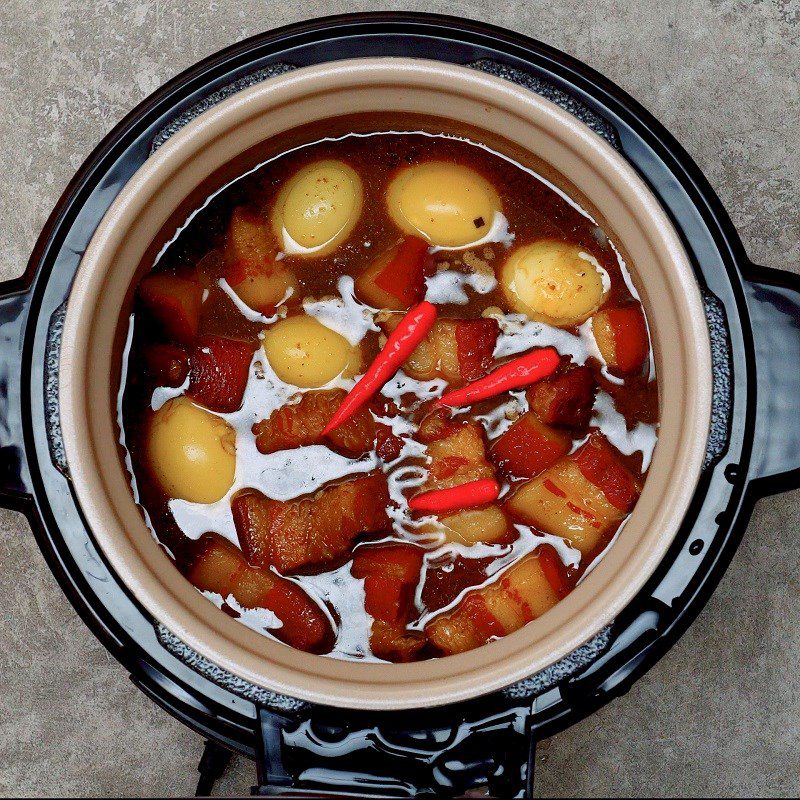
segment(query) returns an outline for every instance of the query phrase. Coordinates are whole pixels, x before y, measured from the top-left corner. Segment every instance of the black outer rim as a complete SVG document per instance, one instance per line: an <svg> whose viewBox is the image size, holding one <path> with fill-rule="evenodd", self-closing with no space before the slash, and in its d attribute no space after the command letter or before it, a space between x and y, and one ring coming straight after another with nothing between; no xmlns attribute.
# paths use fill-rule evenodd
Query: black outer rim
<svg viewBox="0 0 800 800"><path fill-rule="evenodd" d="M678 174L709 227L725 261L747 279L786 286L792 277L784 273L755 267L748 260L736 230L707 180L674 138L644 108L599 73L552 48L518 34L478 22L428 14L376 13L338 16L296 24L250 38L205 59L174 78L133 110L100 142L66 188L38 239L24 276L2 285L2 293L23 292L33 287L41 264L48 259L58 234L81 205L99 170L113 158L123 139L137 124L175 102L176 96L198 90L205 80L222 66L245 66L254 49L276 49L290 41L300 44L325 36L342 36L349 32L417 30L432 35L456 31L461 37L487 43L522 60L541 59L586 92L611 108L658 151L663 160ZM80 616L105 646L132 674L136 683L158 703L195 730L252 755L252 735L235 725L210 727L191 705L161 692L165 682L136 646L127 641L116 620L86 599L92 595L68 566L69 555L47 532L38 502L30 495L0 494L0 504L26 514L49 566ZM537 736L547 736L574 723L629 689L676 642L705 605L735 553L757 498L798 485L800 474L786 474L776 479L762 479L748 484L740 477L738 499L729 506L732 523L728 540L712 566L704 571L703 583L669 631L650 642L633 668L626 670L625 677L592 696L573 702L569 710L537 722ZM748 409L754 399L755 385L752 335L746 301L741 286L733 283L745 347ZM741 463L747 465L754 424L754 414L747 415ZM25 451L34 454L30 409L24 407ZM26 334L21 363L31 364L33 341ZM37 318L40 298L34 291L27 319ZM23 370L22 397L31 393L29 370ZM41 487L33 475L35 495Z"/></svg>

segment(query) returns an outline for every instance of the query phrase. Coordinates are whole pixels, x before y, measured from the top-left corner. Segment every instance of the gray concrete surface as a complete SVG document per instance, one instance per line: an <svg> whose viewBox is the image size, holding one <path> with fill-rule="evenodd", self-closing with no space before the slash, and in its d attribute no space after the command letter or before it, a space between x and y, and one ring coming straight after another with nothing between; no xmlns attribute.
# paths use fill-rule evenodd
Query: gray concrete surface
<svg viewBox="0 0 800 800"><path fill-rule="evenodd" d="M545 796L797 795L800 791L800 592L797 573L800 492L761 501L738 554L715 596L684 639L627 695L584 722L540 745L538 790ZM513 0L505 4L450 0L430 3L391 3L390 7L443 12L496 22L543 40L582 59L628 90L673 131L707 174L740 231L754 261L800 272L800 3L796 0L671 0L667 2L608 0ZM0 279L21 273L38 232L69 177L106 131L142 98L180 70L229 43L268 28L319 15L379 7L370 2L257 2L253 0L39 0L4 0L0 12ZM200 740L143 697L89 633L59 591L21 517L0 512L0 784L1 795L180 796L193 792ZM217 788L220 794L246 793L254 778L251 764L237 760Z"/></svg>

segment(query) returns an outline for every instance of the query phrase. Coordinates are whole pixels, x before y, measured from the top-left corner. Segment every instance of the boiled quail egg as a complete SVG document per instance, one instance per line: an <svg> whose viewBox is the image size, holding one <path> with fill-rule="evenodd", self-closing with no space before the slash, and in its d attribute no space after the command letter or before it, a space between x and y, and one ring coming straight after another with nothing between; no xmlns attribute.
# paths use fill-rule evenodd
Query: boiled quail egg
<svg viewBox="0 0 800 800"><path fill-rule="evenodd" d="M178 397L169 401L153 414L148 430L147 455L153 474L169 497L196 503L213 503L224 497L233 484L236 464L236 435L234 429L223 419L199 407L185 397Z"/></svg>
<svg viewBox="0 0 800 800"><path fill-rule="evenodd" d="M436 247L457 249L467 247L490 240L490 234L503 222L501 201L494 187L477 172L465 166L443 161L433 161L403 168L390 183L386 197L389 214L397 226L404 232L421 236Z"/></svg>
<svg viewBox="0 0 800 800"><path fill-rule="evenodd" d="M609 285L608 276L593 257L575 245L549 240L541 240L532 244L514 249L501 269L501 284L505 295L512 308L536 321L564 327L579 324L597 310Z"/></svg>
<svg viewBox="0 0 800 800"><path fill-rule="evenodd" d="M271 217L274 232L283 251L288 254L309 257L325 256L346 240L360 218L363 205L363 188L359 175L346 163L336 160L320 160L312 163L301 169L286 181L278 193Z"/></svg>
<svg viewBox="0 0 800 800"><path fill-rule="evenodd" d="M264 334L263 348L270 365L279 379L288 384L304 388L312 388L325 385L338 376L351 377L361 368L361 350L346 339L311 316L304 314L289 317L271 326Z"/></svg>

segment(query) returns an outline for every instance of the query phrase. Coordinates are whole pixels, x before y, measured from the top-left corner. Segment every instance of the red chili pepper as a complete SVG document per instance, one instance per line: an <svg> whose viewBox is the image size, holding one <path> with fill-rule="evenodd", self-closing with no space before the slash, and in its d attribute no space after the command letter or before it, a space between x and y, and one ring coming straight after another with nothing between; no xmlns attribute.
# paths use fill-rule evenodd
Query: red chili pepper
<svg viewBox="0 0 800 800"><path fill-rule="evenodd" d="M346 421L376 393L396 372L430 331L436 319L437 308L429 302L423 301L409 310L388 338L386 344L362 377L344 399L321 434L326 435Z"/></svg>
<svg viewBox="0 0 800 800"><path fill-rule="evenodd" d="M432 491L417 495L409 499L408 505L411 510L437 513L441 513L457 509L462 509L485 504L496 500L500 493L500 485L494 479L479 479L450 488Z"/></svg>
<svg viewBox="0 0 800 800"><path fill-rule="evenodd" d="M438 401L438 405L457 406L470 405L475 402L495 396L509 390L528 385L547 377L555 371L560 362L560 356L554 348L546 347L515 359L501 366L485 377L454 391L446 393Z"/></svg>

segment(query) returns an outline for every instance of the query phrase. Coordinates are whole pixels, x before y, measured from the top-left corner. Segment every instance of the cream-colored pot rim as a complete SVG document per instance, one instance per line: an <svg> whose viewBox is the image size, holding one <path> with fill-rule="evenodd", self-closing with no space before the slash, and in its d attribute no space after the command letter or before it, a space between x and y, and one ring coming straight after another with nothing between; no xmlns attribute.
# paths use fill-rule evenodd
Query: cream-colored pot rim
<svg viewBox="0 0 800 800"><path fill-rule="evenodd" d="M604 141L569 114L539 96L506 81L466 68L432 61L386 58L342 61L297 70L242 91L199 116L171 138L131 178L105 215L84 255L69 298L61 350L60 400L64 445L77 497L97 542L123 582L152 615L205 658L256 685L308 701L353 708L397 709L450 703L493 691L537 672L575 650L613 620L641 588L661 560L680 526L699 478L710 422L711 372L708 334L699 291L682 245L660 205L631 167ZM411 664L379 664L346 662L303 653L261 636L214 607L183 579L151 536L134 501L117 446L119 434L112 410L119 372L113 341L139 260L175 208L209 175L258 142L312 120L367 111L426 114L471 124L523 146L565 175L601 213L637 267L637 282L648 313L660 381L661 433L639 504L610 552L576 589L554 609L516 633L466 654Z"/></svg>

